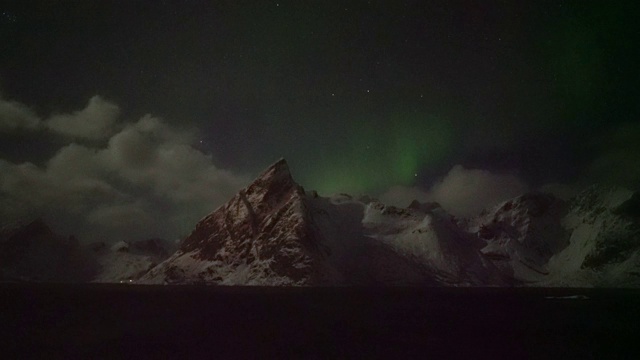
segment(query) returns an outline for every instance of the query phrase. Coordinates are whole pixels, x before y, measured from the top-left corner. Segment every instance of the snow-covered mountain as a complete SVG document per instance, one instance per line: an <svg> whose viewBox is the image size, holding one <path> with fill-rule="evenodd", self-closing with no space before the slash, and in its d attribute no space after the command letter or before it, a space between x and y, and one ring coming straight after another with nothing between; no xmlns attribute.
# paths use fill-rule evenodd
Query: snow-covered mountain
<svg viewBox="0 0 640 360"><path fill-rule="evenodd" d="M594 186L565 202L550 194L531 192L504 202L470 219L458 219L447 213L439 204L413 202L407 209L388 206L368 197L355 198L344 193L322 198L314 191L307 192L292 179L287 163L281 159L265 171L252 183L223 205L201 220L174 252L166 242L155 239L135 243L95 244L89 246L93 261L90 276L75 281L122 282L138 284L194 284L298 286L334 285L512 286L640 286L640 194L618 188ZM3 279L20 278L29 280L35 277L21 275L37 269L56 266L66 269L79 266L79 255L60 257L66 260L53 263L22 250L27 244L53 243L45 238L61 239L39 221L19 232L0 232ZM28 245L35 250L45 245Z"/></svg>
<svg viewBox="0 0 640 360"><path fill-rule="evenodd" d="M310 216L311 212L303 189L293 181L285 161L281 160L271 166L249 186L241 191L228 202L200 221L193 232L182 242L179 250L168 259L150 271L139 280L143 283L176 284L187 283L266 285L292 285L333 284L340 281L339 275L326 260L330 252L317 237Z"/></svg>
<svg viewBox="0 0 640 360"><path fill-rule="evenodd" d="M199 222L192 234L184 240L178 252L142 277L139 282L163 284L188 283L261 285L370 285L374 284L455 285L509 284L511 280L480 252L484 243L473 235L459 228L452 217L439 206L432 204L416 204L412 208L400 209L382 204L367 198L357 199L345 194L336 195L328 198L320 197L314 192L307 193L292 180L286 161L281 160L270 167L251 184L227 203Z"/></svg>
<svg viewBox="0 0 640 360"><path fill-rule="evenodd" d="M525 194L500 204L492 209L483 211L480 215L470 220L466 229L470 233L474 234L485 243L481 252L505 273L510 277L523 282L535 282L545 278L549 273L547 265L551 257L559 252L569 244L569 232L562 226L562 219L566 216L568 207L566 203L549 194L533 192Z"/></svg>
<svg viewBox="0 0 640 360"><path fill-rule="evenodd" d="M563 225L570 234L568 246L553 256L548 263L551 276L539 285L578 286L592 286L635 287L640 286L640 232L639 193L619 188L593 186L580 194L572 201L570 211L563 219Z"/></svg>
<svg viewBox="0 0 640 360"><path fill-rule="evenodd" d="M543 286L575 286L579 287L602 286L627 287L640 285L640 218L638 210L638 194L625 189L593 185L566 203L548 194L530 193L505 202L469 221L467 230L486 242L482 252L507 274L526 285Z"/></svg>
<svg viewBox="0 0 640 360"><path fill-rule="evenodd" d="M281 160L270 167L249 186L224 205L203 219L174 255L142 277L139 282L164 284L191 283L261 285L298 285L347 284L489 286L519 285L546 286L637 286L640 240L638 236L638 196L627 190L594 186L567 203L550 194L534 192L509 200L470 219L457 219L450 215L437 203L414 203L403 209L385 205L368 197L358 198L343 194L320 198L315 192L306 192L292 180L286 161Z"/></svg>

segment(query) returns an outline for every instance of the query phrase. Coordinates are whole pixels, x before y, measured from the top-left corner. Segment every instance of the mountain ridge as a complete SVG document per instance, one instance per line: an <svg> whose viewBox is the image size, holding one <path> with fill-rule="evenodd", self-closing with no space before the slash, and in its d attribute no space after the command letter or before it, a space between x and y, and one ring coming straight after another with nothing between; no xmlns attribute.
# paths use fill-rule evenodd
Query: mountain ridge
<svg viewBox="0 0 640 360"><path fill-rule="evenodd" d="M449 214L437 203L412 202L407 208L389 206L369 197L355 198L346 194L323 197L312 191L305 191L292 177L286 160L279 159L227 202L202 218L174 252L165 249L162 242L151 239L136 245L127 243L113 250L94 250L101 266L93 281L147 284L190 284L288 286L360 285L465 286L603 286L640 287L640 220L638 216L638 193L620 188L592 186L566 202L544 192L529 192L503 202L471 218L457 218Z"/></svg>

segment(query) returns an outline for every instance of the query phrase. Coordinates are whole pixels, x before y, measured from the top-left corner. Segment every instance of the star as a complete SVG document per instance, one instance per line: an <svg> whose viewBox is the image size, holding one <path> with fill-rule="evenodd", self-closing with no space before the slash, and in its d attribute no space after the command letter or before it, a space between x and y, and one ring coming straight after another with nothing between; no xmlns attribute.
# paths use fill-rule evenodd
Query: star
<svg viewBox="0 0 640 360"><path fill-rule="evenodd" d="M9 23L17 23L17 19L16 15L6 11L3 11L0 17L0 22Z"/></svg>

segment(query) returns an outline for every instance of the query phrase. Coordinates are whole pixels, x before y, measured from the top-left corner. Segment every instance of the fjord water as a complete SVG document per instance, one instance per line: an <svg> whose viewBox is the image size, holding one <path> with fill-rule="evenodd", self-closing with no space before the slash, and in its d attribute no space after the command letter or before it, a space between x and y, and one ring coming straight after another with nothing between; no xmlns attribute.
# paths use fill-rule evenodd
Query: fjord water
<svg viewBox="0 0 640 360"><path fill-rule="evenodd" d="M37 357L42 358L125 358L136 356L143 358L392 358L477 359L490 358L541 359L545 358L614 359L633 358L640 327L640 291L615 289L467 288L287 288L163 286L20 284L3 284L0 288L0 337L3 358Z"/></svg>

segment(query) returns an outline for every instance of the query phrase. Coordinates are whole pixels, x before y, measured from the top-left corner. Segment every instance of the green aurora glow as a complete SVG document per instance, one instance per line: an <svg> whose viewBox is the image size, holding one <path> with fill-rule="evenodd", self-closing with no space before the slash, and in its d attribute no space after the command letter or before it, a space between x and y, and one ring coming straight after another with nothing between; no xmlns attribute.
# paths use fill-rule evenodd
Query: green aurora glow
<svg viewBox="0 0 640 360"><path fill-rule="evenodd" d="M397 184L412 185L421 169L437 163L445 159L451 149L454 135L451 126L444 119L434 115L416 112L394 112L385 119L350 129L349 142L335 148L328 154L316 154L318 161L312 160L316 166L300 176L300 182L310 189L315 189L324 195L338 192L359 193L372 193Z"/></svg>

